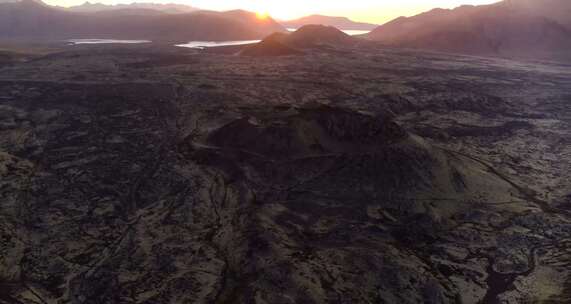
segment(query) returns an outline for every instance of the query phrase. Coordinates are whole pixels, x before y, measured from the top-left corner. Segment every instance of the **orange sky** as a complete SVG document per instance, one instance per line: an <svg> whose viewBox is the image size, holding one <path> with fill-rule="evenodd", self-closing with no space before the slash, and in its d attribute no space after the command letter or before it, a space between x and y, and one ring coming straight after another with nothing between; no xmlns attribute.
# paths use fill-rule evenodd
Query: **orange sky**
<svg viewBox="0 0 571 304"><path fill-rule="evenodd" d="M266 12L276 19L292 19L311 14L319 14L341 16L345 16L357 21L362 21L374 23L383 23L400 16L410 16L436 7L445 8L453 8L465 4L477 5L498 2L498 0L376 0L289 0L273 1L251 0L141 0L141 2L148 2L167 3L172 2L186 4L205 9L220 10L226 10L239 8L259 12ZM78 5L87 0L43 0L48 4L64 6ZM101 2L106 4L127 3L133 2L135 0L89 0L93 2Z"/></svg>

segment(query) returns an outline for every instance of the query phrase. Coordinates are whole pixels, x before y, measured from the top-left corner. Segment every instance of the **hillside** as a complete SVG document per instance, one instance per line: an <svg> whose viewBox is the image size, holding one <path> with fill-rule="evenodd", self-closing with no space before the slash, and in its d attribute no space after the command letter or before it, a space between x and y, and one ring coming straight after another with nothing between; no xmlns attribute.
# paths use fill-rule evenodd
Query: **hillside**
<svg viewBox="0 0 571 304"><path fill-rule="evenodd" d="M240 54L248 56L277 56L301 54L303 49L320 49L320 50L332 48L353 46L357 44L359 40L333 27L320 25L308 25L302 27L294 32L289 34L285 33L275 33L265 38L260 42L243 50Z"/></svg>
<svg viewBox="0 0 571 304"><path fill-rule="evenodd" d="M295 55L302 54L301 51L289 46L285 43L283 41L287 34L277 33L266 38L260 42L248 47L239 53L243 56L263 57L270 56L280 56Z"/></svg>
<svg viewBox="0 0 571 304"><path fill-rule="evenodd" d="M369 31L375 29L378 25L367 23L357 22L353 21L348 18L344 17L336 17L320 15L310 15L312 16L303 17L298 19L286 21L281 22L281 24L288 28L299 28L306 25L316 24L335 27L339 29L346 30L360 30Z"/></svg>
<svg viewBox="0 0 571 304"><path fill-rule="evenodd" d="M519 6L515 6L508 2L502 2L494 5L476 6L462 6L452 10L436 9L411 17L401 17L379 27L366 36L370 39L382 42L389 45L469 54L544 59L561 59L565 60L570 58L568 50L571 46L571 32L554 18L549 18Z"/></svg>
<svg viewBox="0 0 571 304"><path fill-rule="evenodd" d="M346 45L356 43L356 39L331 26L315 25L305 25L285 38L285 43L297 47L303 48L312 47L320 45Z"/></svg>
<svg viewBox="0 0 571 304"><path fill-rule="evenodd" d="M275 33L265 38L260 42L241 51L241 55L250 56L274 56L295 55L302 54L304 49L320 49L320 50L332 48L352 46L358 43L358 39L350 36L339 30L333 27L320 25L306 25L292 33Z"/></svg>
<svg viewBox="0 0 571 304"><path fill-rule="evenodd" d="M135 39L144 39L156 41L165 41L186 42L192 40L240 40L259 39L274 32L286 31L283 27L271 19L259 20L254 13L244 11L212 12L200 11L191 13L177 14L119 14L115 11L91 13L77 13L44 5L33 1L28 0L20 2L0 4L0 38L24 38L46 40L56 40L76 38Z"/></svg>

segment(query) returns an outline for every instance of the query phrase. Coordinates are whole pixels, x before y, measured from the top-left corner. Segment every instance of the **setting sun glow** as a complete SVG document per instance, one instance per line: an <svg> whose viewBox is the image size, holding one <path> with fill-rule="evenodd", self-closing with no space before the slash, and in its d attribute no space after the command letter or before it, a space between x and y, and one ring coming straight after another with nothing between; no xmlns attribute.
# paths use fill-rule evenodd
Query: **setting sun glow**
<svg viewBox="0 0 571 304"><path fill-rule="evenodd" d="M315 0L311 1L303 0L276 1L272 0L150 0L90 0L94 3L112 4L137 2L176 3L186 4L203 9L224 11L225 10L242 9L256 12L260 19L271 17L278 20L288 20L298 18L312 14L320 14L332 16L345 16L357 21L383 23L400 16L411 16L436 7L447 8L453 8L465 4L479 5L500 1L498 0L403 0L398 1L378 0L359 0L345 1ZM64 6L79 5L87 0L42 0L49 4Z"/></svg>
<svg viewBox="0 0 571 304"><path fill-rule="evenodd" d="M260 10L256 12L256 14L257 18L261 20L265 20L268 19L269 15L268 11Z"/></svg>

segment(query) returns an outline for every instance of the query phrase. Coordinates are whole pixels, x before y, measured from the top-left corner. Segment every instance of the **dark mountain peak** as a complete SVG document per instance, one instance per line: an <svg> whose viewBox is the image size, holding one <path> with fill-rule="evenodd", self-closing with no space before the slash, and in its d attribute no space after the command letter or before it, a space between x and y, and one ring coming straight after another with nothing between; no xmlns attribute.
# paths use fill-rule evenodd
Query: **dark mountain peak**
<svg viewBox="0 0 571 304"><path fill-rule="evenodd" d="M346 46L355 44L358 40L333 27L321 25L307 25L290 34L284 33L273 33L255 45L251 46L240 53L247 56L271 56L294 55L304 53L299 49L308 49L323 46Z"/></svg>
<svg viewBox="0 0 571 304"><path fill-rule="evenodd" d="M348 35L344 33L340 30L332 26L321 25L317 24L313 24L311 25L306 25L300 28L293 33L293 35L300 35L323 36L330 36L343 37Z"/></svg>
<svg viewBox="0 0 571 304"><path fill-rule="evenodd" d="M287 39L287 43L300 47L308 47L325 44L330 44L335 45L342 44L346 44L353 41L355 39L336 28L331 26L317 25L306 25L291 34Z"/></svg>
<svg viewBox="0 0 571 304"><path fill-rule="evenodd" d="M404 141L409 135L405 130L388 118L359 113L347 109L318 104L308 106L294 107L277 111L270 109L259 118L259 113L255 116L238 119L213 132L208 139L209 144L229 149L245 151L271 158L290 158L333 153L375 153L380 148Z"/></svg>

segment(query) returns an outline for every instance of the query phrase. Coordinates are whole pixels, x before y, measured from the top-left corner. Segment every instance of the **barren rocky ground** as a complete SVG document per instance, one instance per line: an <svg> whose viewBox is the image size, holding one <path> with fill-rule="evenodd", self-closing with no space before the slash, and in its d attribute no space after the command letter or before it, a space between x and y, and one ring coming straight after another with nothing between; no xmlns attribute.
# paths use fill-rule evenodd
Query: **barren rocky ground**
<svg viewBox="0 0 571 304"><path fill-rule="evenodd" d="M571 303L571 74L569 66L546 62L523 62L362 46L358 48L326 49L293 56L266 58L246 57L156 46L74 47L23 62L0 62L0 303Z"/></svg>

